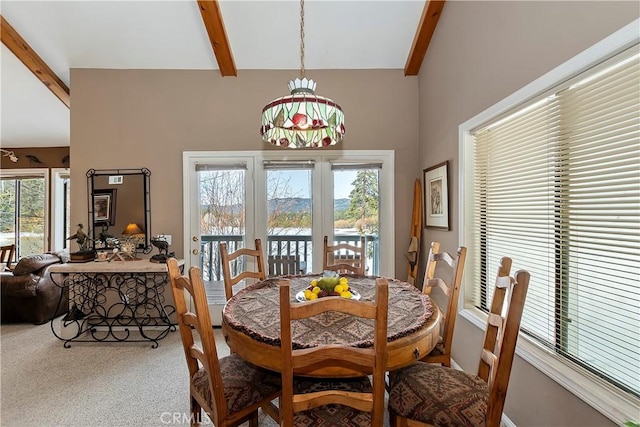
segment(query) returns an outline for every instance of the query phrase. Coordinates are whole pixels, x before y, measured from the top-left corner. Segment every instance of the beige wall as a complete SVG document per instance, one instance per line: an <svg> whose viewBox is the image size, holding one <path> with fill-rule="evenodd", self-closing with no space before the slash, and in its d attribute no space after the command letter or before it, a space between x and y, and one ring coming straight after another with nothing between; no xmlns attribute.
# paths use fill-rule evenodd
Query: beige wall
<svg viewBox="0 0 640 427"><path fill-rule="evenodd" d="M420 169L449 160L452 167L450 171L452 232L427 230L423 243L438 239L446 251L455 251L460 237L458 222L458 126L464 122L637 18L640 13L638 2L557 2L553 1L519 2L448 1L445 6L419 75L420 89ZM604 426L612 423L520 358L515 359L505 412L517 426ZM465 370L476 371L482 337L480 330L459 316L457 320L452 356Z"/></svg>
<svg viewBox="0 0 640 427"><path fill-rule="evenodd" d="M345 110L347 133L342 149L394 149L396 153L395 201L396 205L396 269L398 277L403 277L407 268L403 258L408 241L413 180L421 176L422 169L446 160L450 161L452 232L427 230L423 241L440 240L445 250L454 251L460 238L457 223L458 125L638 17L639 10L636 2L472 2L448 1L445 7L419 77L403 77L401 70L345 71L314 71L307 74L318 81L318 93L337 100ZM221 78L217 71L163 71L73 69L70 74L73 85L71 118L72 194L72 222L86 221L86 171L90 168L103 169L148 167L151 171L152 234L165 233L174 235L172 250L182 256L182 152L194 150L251 150L270 149L259 138L258 131L261 107L269 100L286 94L286 82L297 75L296 71L240 71L238 78ZM527 363L516 357L505 413L519 426L610 426L609 421ZM454 344L454 357L466 370L475 371L482 337L480 330L459 317Z"/></svg>
<svg viewBox="0 0 640 427"><path fill-rule="evenodd" d="M183 255L182 151L207 150L260 150L273 148L262 141L259 134L261 108L270 100L287 94L287 81L298 76L299 71L240 71L237 78L222 78L217 71L72 69L71 154L74 160L72 171L72 222L86 222L86 170L91 169L135 168L146 167L151 170L151 233L173 234L172 250L179 256ZM418 176L418 130L417 125L418 77L404 77L402 70L334 71L309 71L307 75L318 82L318 94L332 97L345 111L347 132L344 142L335 148L347 150L395 149L396 269L401 276L407 272L403 254L409 239L413 183Z"/></svg>

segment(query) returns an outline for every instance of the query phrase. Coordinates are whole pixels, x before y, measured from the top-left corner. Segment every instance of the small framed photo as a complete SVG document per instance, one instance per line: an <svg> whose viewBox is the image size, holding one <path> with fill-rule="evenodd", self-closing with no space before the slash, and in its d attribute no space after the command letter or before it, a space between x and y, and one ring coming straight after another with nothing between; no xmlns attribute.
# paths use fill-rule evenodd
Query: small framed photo
<svg viewBox="0 0 640 427"><path fill-rule="evenodd" d="M424 215L425 219L424 223L426 228L450 231L450 225L448 177L448 161L439 164L423 170L424 188Z"/></svg>
<svg viewBox="0 0 640 427"><path fill-rule="evenodd" d="M106 225L111 226L115 225L116 201L116 189L108 189L106 190L95 190L93 195L94 211L94 224L100 226Z"/></svg>

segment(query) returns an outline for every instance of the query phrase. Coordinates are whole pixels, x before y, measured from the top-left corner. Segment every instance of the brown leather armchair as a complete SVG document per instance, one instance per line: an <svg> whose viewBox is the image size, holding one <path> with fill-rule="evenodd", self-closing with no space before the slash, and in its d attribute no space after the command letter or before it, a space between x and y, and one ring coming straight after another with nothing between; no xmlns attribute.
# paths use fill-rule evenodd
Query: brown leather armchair
<svg viewBox="0 0 640 427"><path fill-rule="evenodd" d="M61 262L60 258L53 254L43 254L23 257L15 266L13 271L0 273L1 303L1 323L27 323L42 324L68 311L68 290L60 288L52 282L48 271L50 266ZM62 294L64 301L59 301Z"/></svg>

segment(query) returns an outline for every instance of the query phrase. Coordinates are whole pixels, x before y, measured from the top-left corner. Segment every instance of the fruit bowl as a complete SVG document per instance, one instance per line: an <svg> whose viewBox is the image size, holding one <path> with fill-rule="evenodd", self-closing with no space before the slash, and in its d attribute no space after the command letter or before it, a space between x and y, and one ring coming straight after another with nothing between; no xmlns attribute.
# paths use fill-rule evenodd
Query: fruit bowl
<svg viewBox="0 0 640 427"><path fill-rule="evenodd" d="M341 277L336 273L332 271L325 271L322 277L316 280L312 280L310 286L296 295L296 300L301 301L308 301L329 296L340 296L344 298L355 299L360 299L360 294L351 288L349 286L347 277Z"/></svg>
<svg viewBox="0 0 640 427"><path fill-rule="evenodd" d="M304 302L309 301L311 300L306 299L304 291L300 291L295 295L295 299L299 302ZM350 299L356 300L360 300L361 299L361 295L356 291L352 289L351 290L351 295ZM323 297L319 297L317 298L321 298Z"/></svg>

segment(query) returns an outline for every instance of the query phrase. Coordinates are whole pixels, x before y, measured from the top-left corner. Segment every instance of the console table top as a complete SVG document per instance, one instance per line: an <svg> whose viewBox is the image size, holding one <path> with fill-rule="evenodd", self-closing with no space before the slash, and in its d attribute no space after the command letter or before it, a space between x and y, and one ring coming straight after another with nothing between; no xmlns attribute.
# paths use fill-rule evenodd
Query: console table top
<svg viewBox="0 0 640 427"><path fill-rule="evenodd" d="M146 259L131 261L125 261L115 260L110 262L104 261L100 262L96 261L91 261L83 263L67 263L50 265L49 269L49 273L120 273L124 272L141 273L156 273L167 272L166 264L162 263L153 263ZM184 259L177 259L180 266L184 265Z"/></svg>

